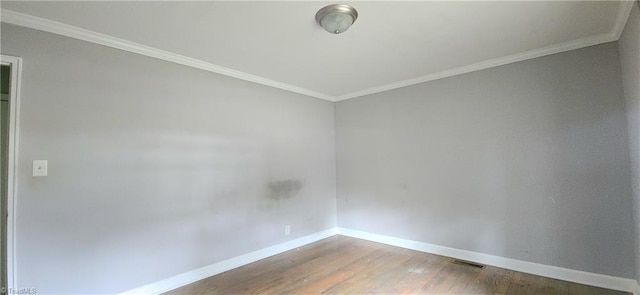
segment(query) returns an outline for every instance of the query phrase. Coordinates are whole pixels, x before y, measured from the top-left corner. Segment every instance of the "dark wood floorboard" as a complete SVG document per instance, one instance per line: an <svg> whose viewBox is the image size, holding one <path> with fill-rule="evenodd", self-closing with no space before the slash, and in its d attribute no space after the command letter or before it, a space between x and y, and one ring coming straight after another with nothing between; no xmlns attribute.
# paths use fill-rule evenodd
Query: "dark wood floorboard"
<svg viewBox="0 0 640 295"><path fill-rule="evenodd" d="M623 292L610 290L522 273L490 266L481 269L452 263L452 258L435 255L342 236L335 236L210 277L169 292L165 294L345 294L574 294L589 295L612 294L630 294Z"/></svg>

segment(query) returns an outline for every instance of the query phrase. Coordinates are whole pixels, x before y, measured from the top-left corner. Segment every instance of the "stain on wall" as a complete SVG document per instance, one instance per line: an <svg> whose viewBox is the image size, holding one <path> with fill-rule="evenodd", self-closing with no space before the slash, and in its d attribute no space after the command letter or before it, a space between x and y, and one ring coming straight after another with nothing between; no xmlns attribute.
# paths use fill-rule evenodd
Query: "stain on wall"
<svg viewBox="0 0 640 295"><path fill-rule="evenodd" d="M268 184L268 191L267 198L274 200L284 200L289 199L293 197L301 190L302 186L302 182L299 180L280 180L278 181L273 181Z"/></svg>
<svg viewBox="0 0 640 295"><path fill-rule="evenodd" d="M16 258L21 261L18 273L20 286L36 286L40 293L69 294L118 293L194 269L335 227L334 109L332 103L110 48L2 23L2 54L22 56L28 62L22 77L20 156L18 166L30 167L32 158L50 159L57 172L49 177L34 179L24 168L19 175L20 206L16 212L20 249ZM275 201L267 198L270 181L302 179L274 185L275 196L291 196L291 200ZM291 225L291 235L285 236L281 230L285 224ZM136 266L144 266L145 271L136 271Z"/></svg>

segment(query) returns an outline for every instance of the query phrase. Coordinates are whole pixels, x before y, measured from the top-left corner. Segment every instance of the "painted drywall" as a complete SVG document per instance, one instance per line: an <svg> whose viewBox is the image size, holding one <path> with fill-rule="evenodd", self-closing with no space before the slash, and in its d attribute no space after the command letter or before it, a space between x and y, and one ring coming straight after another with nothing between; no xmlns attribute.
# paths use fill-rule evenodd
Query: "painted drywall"
<svg viewBox="0 0 640 295"><path fill-rule="evenodd" d="M632 169L633 181L632 183L634 199L635 235L636 280L640 281L640 10L637 5L634 5L628 19L622 35L618 42L619 46L623 84L624 94L627 104L627 108Z"/></svg>
<svg viewBox="0 0 640 295"><path fill-rule="evenodd" d="M17 214L17 287L34 287L40 293L114 293L137 287L233 257L323 230L335 227L335 161L333 104L328 102L130 53L33 30L2 24L2 54L23 57L21 100ZM31 160L48 159L49 177L31 177ZM284 236L284 225L291 225L291 235Z"/></svg>
<svg viewBox="0 0 640 295"><path fill-rule="evenodd" d="M617 43L600 45L517 63L336 103L338 222L340 227L578 270L628 278L635 276L633 257L633 225L629 154L624 102Z"/></svg>

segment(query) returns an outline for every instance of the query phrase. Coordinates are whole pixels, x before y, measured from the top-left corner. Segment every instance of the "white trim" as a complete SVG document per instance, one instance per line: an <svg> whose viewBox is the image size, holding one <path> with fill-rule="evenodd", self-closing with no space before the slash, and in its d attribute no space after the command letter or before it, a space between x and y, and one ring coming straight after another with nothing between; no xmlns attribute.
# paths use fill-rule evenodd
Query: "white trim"
<svg viewBox="0 0 640 295"><path fill-rule="evenodd" d="M612 33L615 37L616 40L618 40L623 32L626 25L626 23L629 17L634 4L635 0L631 1L628 1L621 3L616 21L616 23L612 31Z"/></svg>
<svg viewBox="0 0 640 295"><path fill-rule="evenodd" d="M138 294L158 294L166 292L191 283L229 270L293 249L336 235L336 228L332 228L327 230L316 233L293 240L236 257L216 263L194 270L184 273L153 283L120 293L129 295Z"/></svg>
<svg viewBox="0 0 640 295"><path fill-rule="evenodd" d="M120 293L128 295L139 294L160 294L186 285L197 281L241 266L306 245L337 234L371 241L423 252L471 261L526 273L598 287L609 289L631 292L636 295L640 295L640 286L636 280L605 275L581 271L519 260L464 250L430 244L421 242L338 227L330 229L249 253L168 278Z"/></svg>
<svg viewBox="0 0 640 295"><path fill-rule="evenodd" d="M414 250L439 255L471 261L479 263L536 275L610 289L617 290L639 294L637 281L630 279L617 277L575 270L525 261L458 249L409 240L388 236L343 228L337 228L338 234Z"/></svg>
<svg viewBox="0 0 640 295"><path fill-rule="evenodd" d="M284 83L221 66L185 56L107 35L58 22L34 16L5 9L2 9L1 16L2 22L39 30L123 50L159 59L184 65L280 89L329 101L335 102L386 91L454 76L486 69L530 59L581 48L618 40L631 10L634 1L622 1L614 27L611 32L554 45L508 56L488 60L415 78L409 79L341 95L335 96Z"/></svg>
<svg viewBox="0 0 640 295"><path fill-rule="evenodd" d="M7 255L6 259L7 263L7 284L9 289L18 287L16 255L17 250L16 243L16 230L15 215L17 206L18 168L19 117L20 98L21 86L22 60L23 59L5 55L1 55L1 64L11 66L11 79L9 107L9 135L8 158L7 164L8 168L7 199L7 209L8 213L7 224Z"/></svg>
<svg viewBox="0 0 640 295"><path fill-rule="evenodd" d="M5 9L1 10L1 21L7 23L30 28L52 33L101 45L155 58L231 77L300 94L330 101L333 101L333 97L322 93L250 74L185 56L129 41L104 34L46 19Z"/></svg>
<svg viewBox="0 0 640 295"><path fill-rule="evenodd" d="M473 72L509 64L545 56L586 47L614 41L618 39L613 34L609 33L585 38L529 51L509 56L492 59L465 66L439 72L416 78L409 79L343 95L337 97L334 101L340 101L349 99L378 93L404 87L459 75Z"/></svg>
<svg viewBox="0 0 640 295"><path fill-rule="evenodd" d="M509 56L492 59L476 63L423 76L396 82L342 95L336 97L334 101L340 101L378 93L408 86L473 72L522 61L535 58L578 49L618 40L623 31L635 1L626 0L622 2L617 15L615 24L611 32L599 35L584 38L520 53Z"/></svg>
<svg viewBox="0 0 640 295"><path fill-rule="evenodd" d="M476 252L447 247L416 241L343 228L337 227L330 229L229 259L133 289L120 293L128 295L141 294L161 294L197 281L241 266L306 245L337 234L371 241L423 252L471 261L479 263L512 270L572 282L609 289L631 292L636 295L640 295L640 286L636 280L605 275L581 271L508 258Z"/></svg>

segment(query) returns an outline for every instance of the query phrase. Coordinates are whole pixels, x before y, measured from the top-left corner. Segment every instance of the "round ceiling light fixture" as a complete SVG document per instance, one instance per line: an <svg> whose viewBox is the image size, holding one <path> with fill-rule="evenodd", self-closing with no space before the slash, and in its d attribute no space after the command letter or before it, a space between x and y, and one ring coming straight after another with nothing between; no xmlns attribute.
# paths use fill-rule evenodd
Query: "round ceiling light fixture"
<svg viewBox="0 0 640 295"><path fill-rule="evenodd" d="M354 23L358 16L357 11L352 7L348 5L340 4L333 4L322 8L317 12L315 17L317 22L328 32L335 34L339 34L344 32Z"/></svg>

